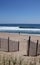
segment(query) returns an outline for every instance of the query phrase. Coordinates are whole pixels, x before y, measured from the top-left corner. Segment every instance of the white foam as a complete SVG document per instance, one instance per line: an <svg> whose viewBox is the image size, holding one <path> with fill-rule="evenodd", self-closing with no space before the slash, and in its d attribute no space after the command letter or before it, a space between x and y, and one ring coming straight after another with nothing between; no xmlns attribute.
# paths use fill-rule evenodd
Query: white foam
<svg viewBox="0 0 40 65"><path fill-rule="evenodd" d="M0 31L2 31L7 30L5 31L10 30L12 31L13 30L17 31L15 30L22 31L31 31L36 32L40 32L40 29L38 29L32 28L34 29L30 28L25 28L13 27L8 27L4 26L6 27L3 26L1 28L0 26Z"/></svg>
<svg viewBox="0 0 40 65"><path fill-rule="evenodd" d="M0 26L0 30L17 30L19 28L17 27L6 27L2 26L1 28Z"/></svg>

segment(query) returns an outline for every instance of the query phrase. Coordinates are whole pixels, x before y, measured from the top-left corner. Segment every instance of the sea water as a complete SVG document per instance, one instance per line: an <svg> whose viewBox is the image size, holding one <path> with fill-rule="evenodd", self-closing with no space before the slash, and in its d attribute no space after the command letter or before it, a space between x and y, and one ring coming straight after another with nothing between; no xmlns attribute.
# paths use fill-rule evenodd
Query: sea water
<svg viewBox="0 0 40 65"><path fill-rule="evenodd" d="M32 34L40 34L40 24L0 24L0 32L4 32L11 33L19 33Z"/></svg>

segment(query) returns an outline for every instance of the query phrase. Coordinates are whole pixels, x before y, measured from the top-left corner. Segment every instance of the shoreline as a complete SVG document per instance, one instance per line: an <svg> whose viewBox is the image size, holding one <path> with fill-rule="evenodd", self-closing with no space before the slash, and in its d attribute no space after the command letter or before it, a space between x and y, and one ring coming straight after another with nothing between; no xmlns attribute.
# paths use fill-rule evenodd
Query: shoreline
<svg viewBox="0 0 40 65"><path fill-rule="evenodd" d="M8 34L16 34L23 35L34 36L40 36L40 34L35 34L23 33L14 33L4 32L0 32L0 33L5 34L3 33Z"/></svg>

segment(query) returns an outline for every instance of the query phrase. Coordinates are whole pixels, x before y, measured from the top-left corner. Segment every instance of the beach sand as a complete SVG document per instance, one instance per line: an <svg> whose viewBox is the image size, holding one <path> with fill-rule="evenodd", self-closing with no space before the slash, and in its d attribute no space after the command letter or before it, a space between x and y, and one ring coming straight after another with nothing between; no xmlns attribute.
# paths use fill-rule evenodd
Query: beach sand
<svg viewBox="0 0 40 65"><path fill-rule="evenodd" d="M27 46L28 42L27 42L29 38L29 35L31 37L31 41L35 42L36 44L38 39L39 42L37 43L40 43L40 35L37 35L25 34L13 33L0 33L0 38L8 39L9 36L9 39L15 41L19 41L20 45L19 46L19 50L18 54L23 54L23 55L27 54Z"/></svg>
<svg viewBox="0 0 40 65"><path fill-rule="evenodd" d="M8 39L9 36L9 39L15 41L13 40L18 41L20 42L19 51L15 52L6 52L0 51L0 55L3 55L7 57L9 56L13 56L20 57L21 56L26 60L30 62L30 61L34 61L32 60L36 58L37 62L39 60L40 56L40 55L36 57L37 56L32 56L34 57L30 56L29 57L27 56L23 56L27 54L27 42L29 38L29 35L31 37L31 41L36 42L36 44L38 39L40 44L40 35L36 35L26 34L12 33L0 33L0 38ZM37 65L39 65L38 63Z"/></svg>

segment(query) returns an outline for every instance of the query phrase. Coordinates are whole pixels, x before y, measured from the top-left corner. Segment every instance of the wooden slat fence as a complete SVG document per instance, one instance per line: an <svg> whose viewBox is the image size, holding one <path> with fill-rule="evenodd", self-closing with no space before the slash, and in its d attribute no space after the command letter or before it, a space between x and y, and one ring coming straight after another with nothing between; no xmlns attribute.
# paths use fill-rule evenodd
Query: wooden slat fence
<svg viewBox="0 0 40 65"><path fill-rule="evenodd" d="M14 41L16 40L13 41L9 39L9 36L8 39L6 39L0 38L0 51L7 51L7 52L11 51L11 52L15 51L19 51L19 41Z"/></svg>
<svg viewBox="0 0 40 65"><path fill-rule="evenodd" d="M20 51L19 48L20 44L19 41L15 41L14 39L14 41L9 39L9 36L8 39L0 38L0 51L4 51L11 52ZM40 45L38 39L37 42L35 42L31 40L31 36L30 35L28 41L28 45L27 50L28 48L27 52L27 56L35 56L40 55Z"/></svg>

